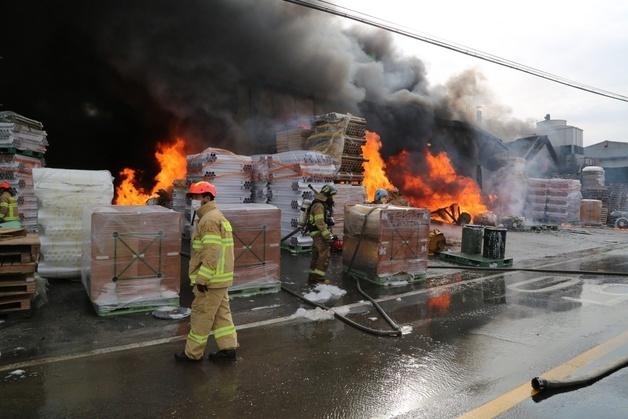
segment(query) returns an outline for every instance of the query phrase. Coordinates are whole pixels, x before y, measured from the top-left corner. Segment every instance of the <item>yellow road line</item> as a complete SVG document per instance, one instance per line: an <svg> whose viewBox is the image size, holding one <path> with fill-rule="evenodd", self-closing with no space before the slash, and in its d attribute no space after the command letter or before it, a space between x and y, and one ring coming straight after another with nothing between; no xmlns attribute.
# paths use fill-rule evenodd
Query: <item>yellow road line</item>
<svg viewBox="0 0 628 419"><path fill-rule="evenodd" d="M628 342L628 331L627 331L601 344L542 374L542 377L548 379L562 379L571 375L574 371L603 356L609 353ZM532 388L529 381L516 388L483 405L460 416L460 418L468 419L475 418L492 418L500 415L537 393Z"/></svg>

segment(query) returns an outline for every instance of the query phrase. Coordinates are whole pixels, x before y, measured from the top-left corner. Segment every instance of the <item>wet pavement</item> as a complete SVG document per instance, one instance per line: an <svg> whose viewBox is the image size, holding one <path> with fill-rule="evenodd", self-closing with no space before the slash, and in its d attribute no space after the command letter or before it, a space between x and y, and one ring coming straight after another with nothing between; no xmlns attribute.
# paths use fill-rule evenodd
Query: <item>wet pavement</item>
<svg viewBox="0 0 628 419"><path fill-rule="evenodd" d="M628 330L628 277L612 277L529 273L435 272L426 282L417 285L387 288L364 285L398 323L413 329L401 338L378 338L360 332L334 320L313 322L302 319L286 319L302 304L284 293L233 300L236 324L250 326L238 332L242 347L236 365L193 364L178 365L171 355L182 346L179 341L49 363L46 357L182 335L187 331L186 322L163 322L143 314L101 319L83 314L91 309L77 286L51 287L51 303L35 313L33 319L9 319L1 326L0 357L0 416L5 417L399 417L454 417L490 402L535 377ZM623 370L589 387L539 400L528 398L505 412L502 417L625 417L628 410L628 370ZM628 272L628 256L625 247L615 250L603 249L538 260L530 264L558 269L608 270ZM350 307L350 318L372 327L387 328L385 321L357 294L350 278L339 279L341 267L336 259L332 271L347 294L332 305ZM293 289L304 291L301 272L307 263L307 257L284 257L284 281ZM628 353L628 341L611 352L602 354L575 372L602 365ZM6 364L40 358L42 363L24 367L24 376L11 376ZM272 319L280 319L270 326L253 323ZM6 355L19 344L26 349ZM61 301L65 308L52 310Z"/></svg>

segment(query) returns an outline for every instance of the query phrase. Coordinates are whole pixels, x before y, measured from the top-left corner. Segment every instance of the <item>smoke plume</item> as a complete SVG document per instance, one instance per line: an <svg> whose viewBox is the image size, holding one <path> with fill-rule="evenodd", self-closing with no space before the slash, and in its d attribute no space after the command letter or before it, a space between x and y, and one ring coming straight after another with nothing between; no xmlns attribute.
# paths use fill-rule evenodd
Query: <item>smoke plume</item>
<svg viewBox="0 0 628 419"><path fill-rule="evenodd" d="M1 82L0 89L7 92L4 106L43 121L50 135L49 163L66 167L119 169L125 165L150 167L154 142L182 136L192 143L192 152L208 146L224 147L243 154L272 151L275 129L290 121L329 111L348 112L365 116L371 129L380 133L386 155L396 154L403 148L416 153L428 147L447 149L456 165L479 158L480 151L475 132L465 126L451 135L449 126L440 122L451 120L474 122L476 106L482 106L485 117L482 125L499 136L512 137L528 129L526 123L511 119L507 108L497 104L478 71L469 70L442 86L430 86L423 61L400 53L389 33L361 26L345 27L342 20L276 0L192 0L181 3L163 0L141 0L124 2L13 2L8 6L9 30L26 35L7 47L4 66L9 75ZM83 148L88 141L93 151L77 161L69 151ZM30 32L20 28L25 21L33 24Z"/></svg>

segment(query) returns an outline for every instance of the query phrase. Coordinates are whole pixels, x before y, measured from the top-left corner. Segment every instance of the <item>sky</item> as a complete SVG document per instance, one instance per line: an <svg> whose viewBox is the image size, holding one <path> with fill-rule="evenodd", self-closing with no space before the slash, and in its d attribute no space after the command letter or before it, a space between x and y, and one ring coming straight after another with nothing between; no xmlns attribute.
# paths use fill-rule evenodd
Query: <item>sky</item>
<svg viewBox="0 0 628 419"><path fill-rule="evenodd" d="M490 0L462 1L443 0L435 1L389 0L333 0L338 4L405 26L416 32L460 44L505 58L592 86L628 96L628 7L628 2L607 0L589 1L547 1L531 0L515 2ZM468 68L475 68L483 73L497 101L511 109L512 115L518 119L540 121L548 113L555 119L566 119L567 123L584 129L584 146L606 140L628 142L628 103L603 97L564 86L471 57L398 35L394 35L397 45L404 53L417 56L426 64L429 82L439 85Z"/></svg>

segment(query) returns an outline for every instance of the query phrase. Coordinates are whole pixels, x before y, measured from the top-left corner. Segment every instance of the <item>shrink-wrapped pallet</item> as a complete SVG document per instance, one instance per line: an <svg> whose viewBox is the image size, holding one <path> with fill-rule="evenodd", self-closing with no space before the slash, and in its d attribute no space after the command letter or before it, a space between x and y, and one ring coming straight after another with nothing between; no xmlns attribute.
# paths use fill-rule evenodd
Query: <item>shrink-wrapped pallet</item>
<svg viewBox="0 0 628 419"><path fill-rule="evenodd" d="M255 289L261 292L268 291L278 291L280 283L280 241L281 237L280 224L281 211L275 206L264 204L233 204L217 206L233 227L234 251L234 281L231 291L239 291Z"/></svg>
<svg viewBox="0 0 628 419"><path fill-rule="evenodd" d="M81 258L82 246L81 242L83 227L82 218L84 209L98 206L111 204L113 197L113 179L109 171L96 171L74 170L42 168L32 168L34 189L38 202L38 220L41 242L41 254L38 272L45 277L55 277L64 278L79 277L81 273Z"/></svg>
<svg viewBox="0 0 628 419"><path fill-rule="evenodd" d="M181 270L181 213L159 206L114 206L108 205L85 210L83 217L84 233L82 267L82 281L88 295L98 314L103 315L122 310L136 310L165 305L178 305Z"/></svg>
<svg viewBox="0 0 628 419"><path fill-rule="evenodd" d="M335 224L332 228L332 232L340 238L343 238L344 234L344 220L345 212L344 210L347 205L362 204L366 202L366 195L364 187L360 185L336 184L337 191L338 191L334 199L334 207L333 216Z"/></svg>
<svg viewBox="0 0 628 419"><path fill-rule="evenodd" d="M383 285L400 280L412 281L420 278L425 274L427 267L430 212L426 209L380 205L365 205L360 204L345 206L343 262L346 270L350 267L351 274Z"/></svg>
<svg viewBox="0 0 628 419"><path fill-rule="evenodd" d="M580 218L580 202L582 198L580 181L569 179L545 179L529 178L527 184L527 191L525 211L526 218L539 222L558 223L579 222Z"/></svg>

